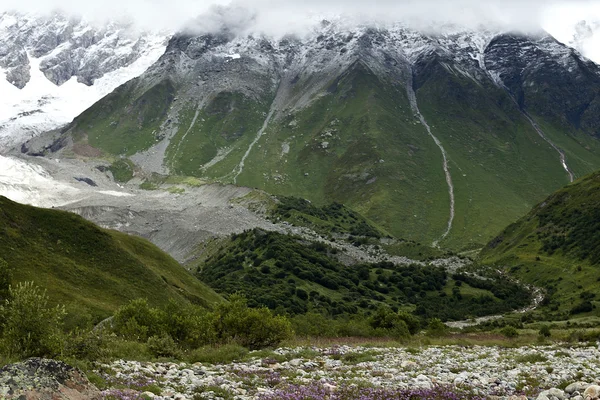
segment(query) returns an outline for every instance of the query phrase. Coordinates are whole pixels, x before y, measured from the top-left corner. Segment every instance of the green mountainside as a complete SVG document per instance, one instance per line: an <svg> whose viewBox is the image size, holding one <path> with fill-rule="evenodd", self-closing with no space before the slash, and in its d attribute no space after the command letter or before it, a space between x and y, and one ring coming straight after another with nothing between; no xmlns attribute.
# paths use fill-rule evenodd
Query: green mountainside
<svg viewBox="0 0 600 400"><path fill-rule="evenodd" d="M213 242L193 266L198 272L198 277L223 295L238 293L246 295L250 306L266 306L280 313L295 315L311 312L321 313L331 317L354 315L370 315L382 305L411 312L423 318L457 319L506 312L529 304L529 293L519 286L499 276L486 280L462 274L447 274L443 268L424 265L402 266L387 262L372 264L360 263L349 266L337 260L337 250L324 244L277 233L255 229L226 239Z"/></svg>
<svg viewBox="0 0 600 400"><path fill-rule="evenodd" d="M62 211L37 208L16 203L0 196L0 256L11 269L13 282L32 281L46 290L52 302L64 304L75 318L89 318L94 323L110 315L120 306L135 298L146 298L153 305L165 305L172 299L179 303L193 303L205 306L210 306L220 301L221 297L194 277L169 256L144 239L114 231L102 229L74 214Z"/></svg>
<svg viewBox="0 0 600 400"><path fill-rule="evenodd" d="M600 171L578 180L553 194L545 200L534 207L530 213L508 227L482 250L480 256L482 263L505 268L523 281L545 289L547 293L546 308L558 316L591 311L598 303L596 294L600 273Z"/></svg>
<svg viewBox="0 0 600 400"><path fill-rule="evenodd" d="M539 201L571 180L600 168L599 128L596 110L600 100L600 68L546 34L526 36L507 34L490 37L488 46L480 49L470 32L449 36L432 36L404 30L360 29L348 36L325 24L321 35L301 41L292 38L279 41L257 36L234 37L226 32L196 36L176 35L171 41L164 56L144 74L122 86L77 117L51 149L61 148L64 156L119 159L139 176L180 175L258 188L275 195L305 198L318 207L342 203L392 236L456 250L479 249L506 225L515 221ZM134 175L119 173L119 181ZM238 57L223 56L238 53Z"/></svg>

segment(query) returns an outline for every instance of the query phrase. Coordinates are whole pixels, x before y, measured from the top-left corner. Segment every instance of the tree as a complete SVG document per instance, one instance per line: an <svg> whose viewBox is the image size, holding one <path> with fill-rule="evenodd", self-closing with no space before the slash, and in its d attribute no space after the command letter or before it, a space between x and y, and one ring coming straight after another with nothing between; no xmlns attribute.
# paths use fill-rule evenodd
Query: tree
<svg viewBox="0 0 600 400"><path fill-rule="evenodd" d="M62 320L66 314L63 306L49 307L46 292L35 286L33 282L26 282L9 287L9 295L0 308L0 318L3 336L0 345L9 356L26 357L51 357L60 353L63 346Z"/></svg>
<svg viewBox="0 0 600 400"><path fill-rule="evenodd" d="M8 299L9 293L9 289L12 277L11 271L7 262L0 258L0 304Z"/></svg>

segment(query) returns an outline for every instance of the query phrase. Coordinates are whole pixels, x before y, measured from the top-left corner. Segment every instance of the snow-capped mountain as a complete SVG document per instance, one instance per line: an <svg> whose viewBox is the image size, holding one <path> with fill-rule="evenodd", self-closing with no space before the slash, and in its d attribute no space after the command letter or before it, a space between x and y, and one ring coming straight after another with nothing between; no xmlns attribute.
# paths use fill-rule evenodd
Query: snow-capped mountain
<svg viewBox="0 0 600 400"><path fill-rule="evenodd" d="M349 25L343 21L322 21L306 34L277 37L260 34L240 34L224 25L217 33L181 33L171 38L164 54L145 72L108 95L78 117L62 133L25 143L22 152L59 158L63 152L88 157L123 157L143 176L180 175L260 188L272 193L299 196L318 202L340 201L356 209L397 236L460 247L482 244L508 223L526 212L536 201L575 178L600 167L600 68L575 50L542 31L523 33L444 27L426 33L401 25Z"/></svg>
<svg viewBox="0 0 600 400"><path fill-rule="evenodd" d="M0 18L0 125L0 149L24 141L40 132L56 128L68 122L117 87L142 73L162 55L168 38L166 34L140 32L131 24L110 23L104 26L98 26L77 18L69 18L60 14L46 16L11 13L1 13Z"/></svg>

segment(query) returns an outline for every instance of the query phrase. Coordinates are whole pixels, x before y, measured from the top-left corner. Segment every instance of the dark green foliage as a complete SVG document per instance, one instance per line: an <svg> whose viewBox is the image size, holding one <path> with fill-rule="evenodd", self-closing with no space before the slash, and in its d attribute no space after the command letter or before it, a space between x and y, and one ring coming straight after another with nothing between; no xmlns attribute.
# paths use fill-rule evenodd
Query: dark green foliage
<svg viewBox="0 0 600 400"><path fill-rule="evenodd" d="M429 321L426 332L428 336L438 337L447 334L449 330L448 326L445 325L442 321L437 318L433 318Z"/></svg>
<svg viewBox="0 0 600 400"><path fill-rule="evenodd" d="M312 243L296 237L256 229L234 236L199 267L198 277L222 294L230 294L239 292L247 298L250 306L265 306L277 312L294 315L315 312L334 317L362 314L370 314L382 304L396 309L413 305L417 306L416 311L420 318L462 319L468 316L478 316L506 311L523 306L529 302L529 295L524 289L504 279L484 280L469 278L470 283L481 288L477 295L450 297L445 291L449 280L444 268L414 265L401 266L388 262L373 264L363 263L347 266L338 261L332 248L320 243ZM416 317L401 312L410 332L416 332L420 327Z"/></svg>
<svg viewBox="0 0 600 400"><path fill-rule="evenodd" d="M325 235L334 234L342 234L362 237L379 238L383 236L382 232L376 228L363 217L359 214L339 203L332 203L328 205L319 207L302 198L282 196L278 198L279 202L271 212L271 217L275 219L287 221L294 225L309 227L317 232Z"/></svg>
<svg viewBox="0 0 600 400"><path fill-rule="evenodd" d="M9 293L9 289L11 282L12 273L7 262L0 257L0 304L5 301L8 297Z"/></svg>
<svg viewBox="0 0 600 400"><path fill-rule="evenodd" d="M229 302L220 304L215 311L215 324L217 335L222 342L236 342L245 347L252 349L257 349L276 345L292 336L292 331L290 322L284 316L273 316L270 310L266 308L248 308L246 300L239 296L232 296Z"/></svg>
<svg viewBox="0 0 600 400"><path fill-rule="evenodd" d="M113 318L111 331L126 339L147 343L151 353L158 357L175 357L179 348L190 349L211 344L236 343L247 348L254 349L277 345L282 341L290 338L293 334L290 323L284 316L274 316L267 308L249 308L245 299L239 296L232 296L229 302L220 304L213 312L197 306L178 307L175 303L170 303L166 309L151 308L145 299L137 299L118 309Z"/></svg>
<svg viewBox="0 0 600 400"><path fill-rule="evenodd" d="M156 357L168 357L175 358L179 357L181 352L179 348L175 342L172 337L167 334L164 334L159 336L153 336L149 337L147 342L148 348L152 355Z"/></svg>
<svg viewBox="0 0 600 400"><path fill-rule="evenodd" d="M590 312L594 309L594 307L590 301L585 301L578 304L572 308L570 313L574 315L583 313Z"/></svg>
<svg viewBox="0 0 600 400"><path fill-rule="evenodd" d="M503 328L502 328L500 332L500 333L508 338L515 338L519 335L518 331L515 327L511 326L507 326Z"/></svg>
<svg viewBox="0 0 600 400"><path fill-rule="evenodd" d="M545 325L540 328L539 333L542 336L547 338L551 336L551 331L549 326L547 325Z"/></svg>
<svg viewBox="0 0 600 400"><path fill-rule="evenodd" d="M43 290L37 287L31 282L26 282L9 287L9 296L0 307L0 347L1 353L22 358L33 357L52 357L60 353L63 347L62 322L65 314L64 307L51 307L48 303L48 298Z"/></svg>

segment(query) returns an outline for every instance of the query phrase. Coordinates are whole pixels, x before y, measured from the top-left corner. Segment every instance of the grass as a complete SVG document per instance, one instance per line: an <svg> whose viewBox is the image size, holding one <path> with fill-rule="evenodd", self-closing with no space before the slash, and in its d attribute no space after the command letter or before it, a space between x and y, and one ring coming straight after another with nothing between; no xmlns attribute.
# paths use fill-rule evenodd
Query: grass
<svg viewBox="0 0 600 400"><path fill-rule="evenodd" d="M101 101L96 103L73 121L70 132L77 140L86 137L90 145L109 154L128 156L147 149L158 141L157 133L160 125L164 120L168 110L175 97L175 86L170 80L164 80L142 93L137 93L137 79L118 88Z"/></svg>
<svg viewBox="0 0 600 400"><path fill-rule="evenodd" d="M450 205L440 151L412 111L404 84L381 78L360 60L325 85L325 89L303 109L290 108L289 113L276 115L248 155L237 183L278 195L306 198L319 207L335 202L344 204L393 236L428 245L441 236L448 222ZM498 232L527 212L532 205L568 181L554 149L539 136L505 91L489 83L480 84L435 62L416 75L415 87L421 111L446 150L456 195L456 214L450 235L440 244L454 251L467 250L482 247ZM184 94L197 83L164 80L147 89L136 79L119 88L78 117L70 130L75 138L109 154L128 156L146 149L163 139L161 129L167 126L175 130L163 161L177 176L190 176L203 180L231 183L240 162L266 120L274 94L271 80L254 76L265 90L250 95L246 92L227 90L211 95L201 107ZM569 79L522 88L527 92L527 108L548 137L564 150L575 174L579 176L600 168L599 143L592 135L594 113L585 113L576 118L564 110L580 107L589 111L595 94L590 86ZM430 250L406 246L397 250L425 258ZM301 80L291 88L292 95L301 96L306 88ZM169 110L179 113L172 121L167 118ZM567 95L556 96L556 87L562 88Z"/></svg>
<svg viewBox="0 0 600 400"><path fill-rule="evenodd" d="M125 183L132 179L134 175L135 166L133 162L128 159L120 159L113 162L109 168L109 169L113 175L114 180L117 182Z"/></svg>
<svg viewBox="0 0 600 400"><path fill-rule="evenodd" d="M547 296L542 319L564 319L574 316L575 309L587 300L594 304L597 282L600 278L598 267L600 260L600 251L596 245L598 236L598 218L600 210L600 174L593 173L560 190L535 207L529 214L507 228L483 249L480 256L482 263L490 265L502 265L512 274L525 282L544 288ZM597 311L592 309L577 316L586 317L598 317Z"/></svg>
<svg viewBox="0 0 600 400"><path fill-rule="evenodd" d="M115 231L102 229L74 214L62 211L42 209L21 205L0 196L0 253L11 268L14 282L33 281L46 290L52 302L65 304L70 312L68 320L73 324L96 323L107 317L118 307L135 298L147 298L153 305L165 305L171 298L180 303L192 302L208 306L222 300L219 296L189 273L168 255L146 240Z"/></svg>

